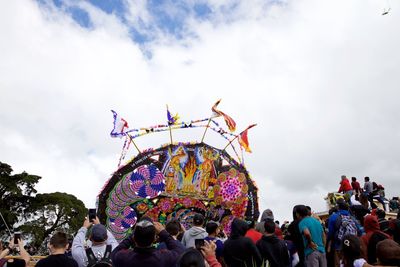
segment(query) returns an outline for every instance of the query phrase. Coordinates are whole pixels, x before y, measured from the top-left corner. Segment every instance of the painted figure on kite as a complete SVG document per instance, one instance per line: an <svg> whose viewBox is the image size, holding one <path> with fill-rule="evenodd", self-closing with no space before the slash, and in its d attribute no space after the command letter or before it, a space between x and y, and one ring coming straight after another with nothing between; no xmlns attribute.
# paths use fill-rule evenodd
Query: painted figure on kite
<svg viewBox="0 0 400 267"><path fill-rule="evenodd" d="M187 122L178 122L178 114L172 116L167 107L167 124L137 129L129 129L128 123L113 110L114 126L110 136L125 138L118 169L106 183L98 196L98 214L100 219L114 235L120 241L132 232L132 228L140 217L147 216L162 223L174 218L178 219L187 229L191 226L192 218L195 213L202 213L209 220L219 221L226 232L230 231L229 226L234 217L243 218L247 220L257 220L259 215L258 206L257 188L244 166L243 161L233 144L234 140L238 139L240 150L250 152L247 134L248 130L256 125L251 125L239 134L234 134L236 123L231 117L217 109L219 101L212 108L213 113L211 117L200 120L194 120ZM144 135L169 130L170 142L156 149L148 149L141 151L137 146L134 139ZM200 127L205 128L201 142L179 143L174 143L172 139L172 131L178 129L186 129ZM222 150L214 147L203 142L208 129L219 134L229 142ZM124 159L131 144L135 146L138 154L124 165L120 164ZM230 132L225 131L214 119L220 116L224 118ZM230 146L238 159L237 160L230 156L226 150Z"/></svg>

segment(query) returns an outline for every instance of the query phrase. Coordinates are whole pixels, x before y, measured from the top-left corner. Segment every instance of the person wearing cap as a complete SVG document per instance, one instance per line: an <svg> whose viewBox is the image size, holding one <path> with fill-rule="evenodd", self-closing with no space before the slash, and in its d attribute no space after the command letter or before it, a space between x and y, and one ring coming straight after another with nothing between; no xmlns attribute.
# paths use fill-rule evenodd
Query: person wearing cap
<svg viewBox="0 0 400 267"><path fill-rule="evenodd" d="M115 248L111 254L112 261L114 267L134 267L138 266L143 267L154 267L175 266L179 256L184 252L184 248L176 243L174 239L159 222L153 222L148 218L141 218L141 220L136 224L132 235L124 240ZM157 234L160 242L165 242L167 249L158 249L153 246L156 239Z"/></svg>
<svg viewBox="0 0 400 267"><path fill-rule="evenodd" d="M201 213L196 213L193 217L193 226L188 230L184 233L182 240L182 244L187 248L195 247L195 239L203 239L207 237L208 235L206 231L203 227L204 221L204 217Z"/></svg>
<svg viewBox="0 0 400 267"><path fill-rule="evenodd" d="M86 267L88 264L88 259L86 254L85 245L85 238L89 228L91 227L91 230L89 236L90 243L88 244L96 258L99 260L103 258L106 251L107 245L111 245L112 250L118 246L118 243L112 234L108 231L104 225L102 225L97 217L93 221L93 223L86 217L82 227L79 230L73 241L72 246L72 256L74 260L78 263L79 267Z"/></svg>

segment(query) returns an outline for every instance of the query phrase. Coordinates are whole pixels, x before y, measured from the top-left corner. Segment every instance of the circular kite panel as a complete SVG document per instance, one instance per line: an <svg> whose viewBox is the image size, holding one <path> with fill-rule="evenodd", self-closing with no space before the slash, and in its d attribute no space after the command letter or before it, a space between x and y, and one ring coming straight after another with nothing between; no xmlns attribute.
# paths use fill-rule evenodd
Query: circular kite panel
<svg viewBox="0 0 400 267"><path fill-rule="evenodd" d="M257 220L259 215L258 206L257 188L244 166L229 156L226 151L220 150L203 143L181 143L172 145L166 145L159 148L146 150L135 157L127 164L117 170L106 184L98 197L98 212L101 222L106 224L108 228L119 241L132 233L132 226L143 216L147 216L164 224L173 218L177 219L187 228L191 227L194 213L202 213L207 220L219 221L226 232L230 231L230 223L235 216L247 220Z"/></svg>
<svg viewBox="0 0 400 267"><path fill-rule="evenodd" d="M135 170L132 174L130 178L130 186L131 190L135 193L135 195L141 198L149 198L147 199L155 198L163 192L165 188L165 179L163 173L154 165L142 165Z"/></svg>

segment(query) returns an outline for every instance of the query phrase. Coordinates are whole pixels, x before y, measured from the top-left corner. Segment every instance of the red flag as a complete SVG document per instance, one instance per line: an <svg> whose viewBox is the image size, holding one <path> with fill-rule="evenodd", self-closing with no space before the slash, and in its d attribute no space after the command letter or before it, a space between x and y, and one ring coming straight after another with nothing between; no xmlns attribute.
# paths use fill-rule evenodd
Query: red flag
<svg viewBox="0 0 400 267"><path fill-rule="evenodd" d="M243 131L239 134L239 138L238 139L240 146L244 148L246 152L252 153L250 152L252 152L249 146L248 137L247 133L249 129L257 125L255 124L253 124L249 126Z"/></svg>
<svg viewBox="0 0 400 267"><path fill-rule="evenodd" d="M218 116L223 116L226 124L231 132L234 132L236 129L236 124L234 120L229 116L223 112L218 110L217 111L217 106L218 106L221 100L220 98L214 105L213 104L212 111Z"/></svg>

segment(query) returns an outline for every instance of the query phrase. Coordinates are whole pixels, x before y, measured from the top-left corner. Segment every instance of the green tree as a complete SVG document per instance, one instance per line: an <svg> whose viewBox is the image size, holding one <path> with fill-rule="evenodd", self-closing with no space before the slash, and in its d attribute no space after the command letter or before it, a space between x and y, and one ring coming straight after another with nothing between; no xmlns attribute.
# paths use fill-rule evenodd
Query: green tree
<svg viewBox="0 0 400 267"><path fill-rule="evenodd" d="M34 187L42 177L24 172L12 175L13 170L10 165L0 162L0 210L8 226L12 228L14 224L21 220L26 210L29 206L33 198L33 195L37 192ZM1 219L0 224L0 233L4 233L6 227Z"/></svg>
<svg viewBox="0 0 400 267"><path fill-rule="evenodd" d="M56 230L61 230L67 233L72 234L76 232L81 226L87 211L83 202L73 195L65 193L55 192L56 193L37 194L26 211L27 213L26 217L27 221L22 225L19 228L22 232L32 236L32 243L36 246L40 246L46 238Z"/></svg>

